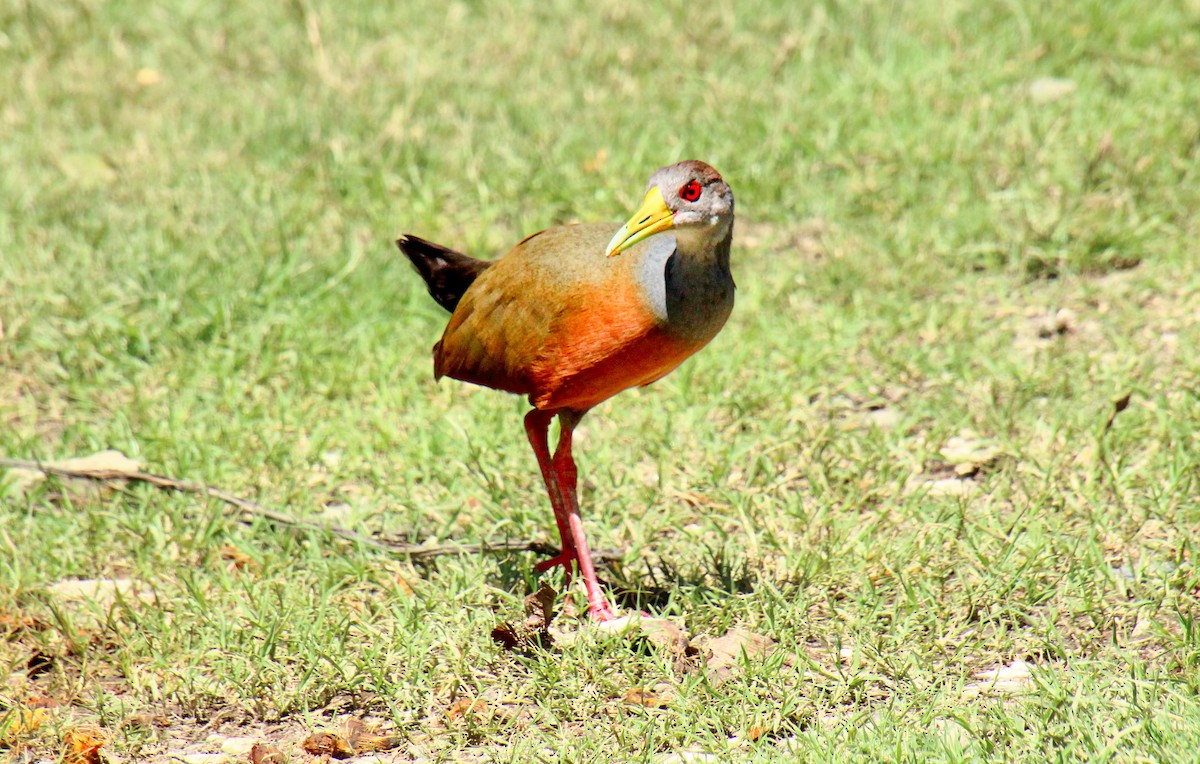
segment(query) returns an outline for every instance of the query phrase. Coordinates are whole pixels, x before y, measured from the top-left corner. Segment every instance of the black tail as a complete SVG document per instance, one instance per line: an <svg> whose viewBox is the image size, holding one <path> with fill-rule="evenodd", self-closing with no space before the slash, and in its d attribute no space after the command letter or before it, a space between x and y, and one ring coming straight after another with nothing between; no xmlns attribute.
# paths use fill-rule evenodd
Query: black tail
<svg viewBox="0 0 1200 764"><path fill-rule="evenodd" d="M400 249L410 260L417 271L426 283L430 294L436 302L448 311L453 313L461 297L479 275L493 263L474 258L420 238L408 234L400 236L396 243Z"/></svg>

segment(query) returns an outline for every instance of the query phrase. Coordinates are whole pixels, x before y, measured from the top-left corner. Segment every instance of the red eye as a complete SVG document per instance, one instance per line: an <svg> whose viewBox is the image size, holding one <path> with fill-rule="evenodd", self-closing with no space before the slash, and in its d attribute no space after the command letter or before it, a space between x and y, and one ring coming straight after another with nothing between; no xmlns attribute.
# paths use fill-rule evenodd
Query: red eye
<svg viewBox="0 0 1200 764"><path fill-rule="evenodd" d="M702 186L698 181L692 180L683 186L679 191L680 198L688 202L695 202L700 198L702 191Z"/></svg>

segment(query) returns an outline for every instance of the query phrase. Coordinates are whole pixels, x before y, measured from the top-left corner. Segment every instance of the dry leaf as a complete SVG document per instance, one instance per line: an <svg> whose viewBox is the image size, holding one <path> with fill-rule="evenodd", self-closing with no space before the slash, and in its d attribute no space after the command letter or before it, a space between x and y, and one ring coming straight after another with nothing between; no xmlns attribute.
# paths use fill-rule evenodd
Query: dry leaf
<svg viewBox="0 0 1200 764"><path fill-rule="evenodd" d="M62 706L63 702L58 699L42 695L32 695L21 704L31 709L44 709L57 708Z"/></svg>
<svg viewBox="0 0 1200 764"><path fill-rule="evenodd" d="M287 764L288 758L280 749L272 745L263 743L257 743L251 749L249 755L250 764Z"/></svg>
<svg viewBox="0 0 1200 764"><path fill-rule="evenodd" d="M46 466L68 471L86 473L100 477L118 477L127 476L139 472L141 468L140 463L115 450L105 450L92 455L49 462Z"/></svg>
<svg viewBox="0 0 1200 764"><path fill-rule="evenodd" d="M525 611L527 616L526 627L545 629L555 618L553 607L559 593L554 588L543 582L537 591L525 598Z"/></svg>
<svg viewBox="0 0 1200 764"><path fill-rule="evenodd" d="M668 706L668 700L649 691L640 689L631 689L625 695L623 699L625 703L643 706L649 708L662 708Z"/></svg>
<svg viewBox="0 0 1200 764"><path fill-rule="evenodd" d="M1077 86L1074 80L1064 78L1043 77L1034 80L1028 84L1028 92L1032 101L1039 104L1052 102L1070 95L1076 91Z"/></svg>
<svg viewBox="0 0 1200 764"><path fill-rule="evenodd" d="M932 496L966 496L979 490L979 484L971 480L956 477L932 480L928 480L920 485Z"/></svg>
<svg viewBox="0 0 1200 764"><path fill-rule="evenodd" d="M679 490L667 488L665 492L668 497L679 500L691 507L696 508L707 508L720 506L720 502L706 495L690 490Z"/></svg>
<svg viewBox="0 0 1200 764"><path fill-rule="evenodd" d="M44 653L36 649L26 663L26 670L29 677L35 677L52 670L56 660L55 656Z"/></svg>
<svg viewBox="0 0 1200 764"><path fill-rule="evenodd" d="M684 631L672 621L665 619L641 618L640 626L648 641L678 657L688 654L691 647Z"/></svg>
<svg viewBox="0 0 1200 764"><path fill-rule="evenodd" d="M115 181L118 175L114 165L103 156L84 152L68 152L57 155L56 164L64 176L80 187L89 188L96 188Z"/></svg>
<svg viewBox="0 0 1200 764"><path fill-rule="evenodd" d="M319 733L311 735L303 741L301 748L311 755L327 755L337 759L349 758L355 755L355 751L343 737L330 733Z"/></svg>
<svg viewBox="0 0 1200 764"><path fill-rule="evenodd" d="M962 698L967 699L983 694L1009 695L1023 693L1033 688L1033 680L1030 664L1022 660L1016 660L1008 665L976 673L973 677L982 681L967 685L963 691Z"/></svg>
<svg viewBox="0 0 1200 764"><path fill-rule="evenodd" d="M84 498L99 496L106 487L98 484L94 480L117 479L128 477L140 471L140 464L116 450L107 450L89 456L46 462L44 467L79 473L87 476L81 479L73 479L67 476L60 477L65 493ZM32 487L46 481L47 474L37 469L9 468L5 474L9 482L9 490L20 496L28 494Z"/></svg>
<svg viewBox="0 0 1200 764"><path fill-rule="evenodd" d="M230 756L237 756L248 755L258 741L254 737L248 736L231 736L227 737L218 735L213 735L209 737L209 742L219 742L221 752Z"/></svg>
<svg viewBox="0 0 1200 764"><path fill-rule="evenodd" d="M772 733L773 729L760 725L753 725L747 732L746 737L752 741L758 741L759 739Z"/></svg>
<svg viewBox="0 0 1200 764"><path fill-rule="evenodd" d="M90 602L102 609L109 609L120 600L142 599L147 601L152 596L144 587L142 583L133 579L122 578L118 579L62 580L48 587L47 592L60 600L76 602Z"/></svg>
<svg viewBox="0 0 1200 764"><path fill-rule="evenodd" d="M408 574L411 568L407 567L396 561L389 561L382 566L391 575L391 581L402 594L410 597L414 595L414 590L408 579Z"/></svg>
<svg viewBox="0 0 1200 764"><path fill-rule="evenodd" d="M0 486L5 492L14 497L23 497L28 495L33 488L46 480L46 474L38 470L19 468L10 468L1 474Z"/></svg>
<svg viewBox="0 0 1200 764"><path fill-rule="evenodd" d="M993 460L999 455L1000 451L992 442L979 437L968 431L963 431L960 435L950 438L941 449L941 455L949 463L956 466L967 464L974 465L983 465Z"/></svg>
<svg viewBox="0 0 1200 764"><path fill-rule="evenodd" d="M1016 660L1006 666L1000 667L976 673L974 678L996 681L1024 681L1033 678L1029 663L1022 660Z"/></svg>
<svg viewBox="0 0 1200 764"><path fill-rule="evenodd" d="M524 650L534 647L547 648L554 643L548 629L556 614L553 607L558 595L557 591L544 582L537 591L525 598L526 619L520 624L502 623L492 630L491 638L506 649L513 651Z"/></svg>
<svg viewBox="0 0 1200 764"><path fill-rule="evenodd" d="M41 709L14 708L0 713L0 746L11 747L34 732L45 722L51 718L48 711Z"/></svg>
<svg viewBox="0 0 1200 764"><path fill-rule="evenodd" d="M1037 336L1041 339L1049 339L1066 335L1073 332L1077 323L1077 318L1074 312L1069 308L1060 308L1052 315L1043 316L1038 322L1036 328Z"/></svg>
<svg viewBox="0 0 1200 764"><path fill-rule="evenodd" d="M353 749L359 753L390 750L402 744L403 738L397 736L377 734L378 724L368 724L358 718L350 717L342 724L342 733Z"/></svg>
<svg viewBox="0 0 1200 764"><path fill-rule="evenodd" d="M42 620L31 616L8 614L0 614L0 635L11 638L23 631L43 631L49 628L49 624Z"/></svg>
<svg viewBox="0 0 1200 764"><path fill-rule="evenodd" d="M896 428L902 420L903 415L898 409L886 407L870 409L861 415L860 419L864 426L872 426L884 431L892 430Z"/></svg>
<svg viewBox="0 0 1200 764"><path fill-rule="evenodd" d="M481 699L460 698L451 704L446 713L451 719L455 719L466 716L469 714L479 714L488 709L488 703Z"/></svg>
<svg viewBox="0 0 1200 764"><path fill-rule="evenodd" d="M405 738L395 735L379 735L371 733L363 733L355 742L355 747L358 752L375 752L392 750L400 746L405 742Z"/></svg>
<svg viewBox="0 0 1200 764"><path fill-rule="evenodd" d="M667 650L678 657L694 652L686 636L680 627L670 620L647 617L635 613L598 624L595 627L603 631L623 633L629 630L636 630L654 645Z"/></svg>
<svg viewBox="0 0 1200 764"><path fill-rule="evenodd" d="M222 560L228 561L232 570L253 570L256 566L252 557L232 546L227 545L220 548L219 552Z"/></svg>
<svg viewBox="0 0 1200 764"><path fill-rule="evenodd" d="M357 739L367 728L366 724L360 719L353 717L346 717L340 727L341 736L346 739L351 746L355 745Z"/></svg>
<svg viewBox="0 0 1200 764"><path fill-rule="evenodd" d="M107 742L107 738L102 730L96 727L87 726L74 728L67 731L63 738L63 764L102 764L103 760L100 750Z"/></svg>
<svg viewBox="0 0 1200 764"><path fill-rule="evenodd" d="M519 632L519 627L505 621L493 628L490 634L493 641L500 645L505 649L511 651L516 651L523 648L525 641L525 635Z"/></svg>
<svg viewBox="0 0 1200 764"><path fill-rule="evenodd" d="M170 726L170 720L166 715L159 713L152 713L146 712L132 715L125 720L121 726L148 729L154 727L164 728Z"/></svg>
<svg viewBox="0 0 1200 764"><path fill-rule="evenodd" d="M731 628L725 635L703 642L701 646L706 656L707 665L717 680L721 681L740 671L744 658L752 658L769 655L775 648L775 643L771 638L740 628Z"/></svg>

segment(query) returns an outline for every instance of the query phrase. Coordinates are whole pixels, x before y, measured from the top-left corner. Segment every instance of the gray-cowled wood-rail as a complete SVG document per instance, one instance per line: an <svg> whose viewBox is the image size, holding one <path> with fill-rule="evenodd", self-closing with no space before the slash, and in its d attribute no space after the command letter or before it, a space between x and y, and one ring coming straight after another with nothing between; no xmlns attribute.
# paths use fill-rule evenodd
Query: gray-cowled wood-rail
<svg viewBox="0 0 1200 764"><path fill-rule="evenodd" d="M569 580L574 565L583 576L591 618L602 622L615 618L594 571L577 502L577 470L572 454L572 432L589 409L627 388L652 384L708 343L721 330L733 308L735 287L729 266L735 203L730 187L713 168L699 161L685 161L659 169L650 178L643 203L626 224L573 224L534 233L496 261L479 260L407 234L396 241L425 281L433 298L453 315L433 351L435 378L443 376L527 396L534 407L525 417L525 429L539 464L561 537L561 553L539 564L538 571L562 564ZM549 424L556 415L561 429L555 452L549 450Z"/></svg>

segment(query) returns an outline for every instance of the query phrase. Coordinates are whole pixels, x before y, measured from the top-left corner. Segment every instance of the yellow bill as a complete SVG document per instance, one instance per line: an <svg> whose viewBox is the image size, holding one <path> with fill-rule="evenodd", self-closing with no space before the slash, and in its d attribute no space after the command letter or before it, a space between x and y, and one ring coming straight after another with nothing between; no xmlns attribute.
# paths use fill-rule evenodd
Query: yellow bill
<svg viewBox="0 0 1200 764"><path fill-rule="evenodd" d="M606 248L606 256L611 257L658 233L668 230L674 226L673 214L667 206L660 190L656 185L648 191L640 207L629 220L616 233Z"/></svg>

